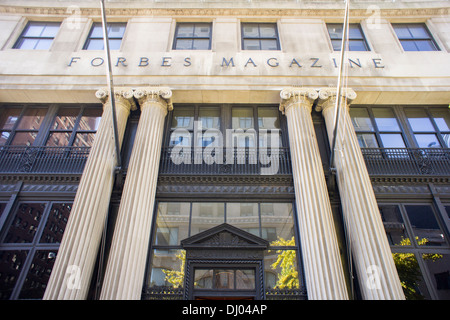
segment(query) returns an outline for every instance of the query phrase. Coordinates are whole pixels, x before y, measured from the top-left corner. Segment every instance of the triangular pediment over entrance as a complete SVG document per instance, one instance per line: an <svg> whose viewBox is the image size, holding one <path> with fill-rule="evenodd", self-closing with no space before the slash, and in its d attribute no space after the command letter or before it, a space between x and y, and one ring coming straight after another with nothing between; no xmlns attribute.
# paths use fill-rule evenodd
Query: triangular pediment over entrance
<svg viewBox="0 0 450 320"><path fill-rule="evenodd" d="M224 223L190 237L181 241L182 246L185 250L194 249L245 249L262 250L267 249L269 242L259 237L226 223Z"/></svg>

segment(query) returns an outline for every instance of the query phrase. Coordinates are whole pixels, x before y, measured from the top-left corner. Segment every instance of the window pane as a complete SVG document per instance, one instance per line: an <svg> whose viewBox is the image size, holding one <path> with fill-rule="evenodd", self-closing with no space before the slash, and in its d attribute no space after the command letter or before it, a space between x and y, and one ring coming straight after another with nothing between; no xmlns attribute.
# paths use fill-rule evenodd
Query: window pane
<svg viewBox="0 0 450 320"><path fill-rule="evenodd" d="M33 145L35 138L36 140L37 132L16 132L16 133L10 144L16 146L29 146Z"/></svg>
<svg viewBox="0 0 450 320"><path fill-rule="evenodd" d="M260 29L259 27L260 33L260 37L263 38L276 38L276 26L274 25L260 25Z"/></svg>
<svg viewBox="0 0 450 320"><path fill-rule="evenodd" d="M108 24L108 39L114 38L118 38L122 39L123 36L125 31L126 25L127 24ZM103 33L101 37L103 38Z"/></svg>
<svg viewBox="0 0 450 320"><path fill-rule="evenodd" d="M100 109L92 108L90 109L86 109L83 111L83 115L80 122L78 127L77 130L97 130L99 126L101 120L102 114L102 110Z"/></svg>
<svg viewBox="0 0 450 320"><path fill-rule="evenodd" d="M349 43L349 50L352 51L368 51L364 40L350 40Z"/></svg>
<svg viewBox="0 0 450 320"><path fill-rule="evenodd" d="M417 143L420 148L440 148L441 146L435 134L416 134L413 136L415 136Z"/></svg>
<svg viewBox="0 0 450 320"><path fill-rule="evenodd" d="M379 146L377 142L376 138L374 134L365 134L357 133L357 137L359 144L360 147L363 148L378 148Z"/></svg>
<svg viewBox="0 0 450 320"><path fill-rule="evenodd" d="M103 50L104 48L104 46L103 39L91 39L87 41L89 42L88 43L86 47L86 50Z"/></svg>
<svg viewBox="0 0 450 320"><path fill-rule="evenodd" d="M406 40L402 40L404 41L401 41L402 46L405 52L406 51L418 51L418 49L414 41Z"/></svg>
<svg viewBox="0 0 450 320"><path fill-rule="evenodd" d="M400 131L400 127L399 126L396 118L392 110L388 108L372 108L375 119L375 121L380 132L381 131L385 131L396 132Z"/></svg>
<svg viewBox="0 0 450 320"><path fill-rule="evenodd" d="M18 48L22 49L31 50L35 49L36 46L39 40L37 39L29 39L23 38L25 39L21 39L16 46Z"/></svg>
<svg viewBox="0 0 450 320"><path fill-rule="evenodd" d="M5 145L10 135L10 133L8 132L0 132L0 146L3 145Z"/></svg>
<svg viewBox="0 0 450 320"><path fill-rule="evenodd" d="M0 253L0 284L1 282L0 291L0 300L5 300L9 299L12 292L15 286L21 272L27 256L29 251L23 250L2 250Z"/></svg>
<svg viewBox="0 0 450 320"><path fill-rule="evenodd" d="M398 38L401 39L412 39L412 36L407 26L403 25L395 25L393 26Z"/></svg>
<svg viewBox="0 0 450 320"><path fill-rule="evenodd" d="M193 129L194 115L194 109L192 108L177 108L173 110L172 121L172 128L180 128Z"/></svg>
<svg viewBox="0 0 450 320"><path fill-rule="evenodd" d="M434 214L432 207L428 205L407 205L405 206L411 226L413 229L414 235L418 244L423 245L430 246L428 245L439 246L445 244L445 240L444 235L439 226Z"/></svg>
<svg viewBox="0 0 450 320"><path fill-rule="evenodd" d="M432 285L438 295L439 300L450 300L450 272L449 268L450 264L450 254L427 253L422 255L422 258L425 262L430 272L432 280Z"/></svg>
<svg viewBox="0 0 450 320"><path fill-rule="evenodd" d="M182 23L184 24L179 24L177 35L177 37L193 37L194 35L194 24Z"/></svg>
<svg viewBox="0 0 450 320"><path fill-rule="evenodd" d="M56 147L67 146L69 145L70 135L71 137L71 132L55 132L50 134L46 144L46 146L52 146Z"/></svg>
<svg viewBox="0 0 450 320"><path fill-rule="evenodd" d="M415 43L419 51L436 51L437 49L433 42L430 40L416 40Z"/></svg>
<svg viewBox="0 0 450 320"><path fill-rule="evenodd" d="M236 270L235 274L236 282L236 289L239 290L251 290L255 289L255 270Z"/></svg>
<svg viewBox="0 0 450 320"><path fill-rule="evenodd" d="M245 231L253 234L260 237L258 207L258 203L227 203L227 211L226 222L231 225L235 226Z"/></svg>
<svg viewBox="0 0 450 320"><path fill-rule="evenodd" d="M235 129L242 128L240 129L245 129L254 128L253 119L253 109L251 108L233 108L232 111L232 128Z"/></svg>
<svg viewBox="0 0 450 320"><path fill-rule="evenodd" d="M52 205L52 206L44 229L40 241L42 243L60 243L62 239L70 214L72 207L72 203L56 203Z"/></svg>
<svg viewBox="0 0 450 320"><path fill-rule="evenodd" d="M220 129L220 112L221 112L220 108L210 107L201 107L199 110L198 120L202 122L201 123L203 129L210 128Z"/></svg>
<svg viewBox="0 0 450 320"><path fill-rule="evenodd" d="M57 34L60 26L60 23L46 23L42 33L41 36L42 37L54 38Z"/></svg>
<svg viewBox="0 0 450 320"><path fill-rule="evenodd" d="M4 241L6 243L28 243L32 242L42 216L45 209L45 203L22 203L16 210L14 217Z"/></svg>
<svg viewBox="0 0 450 320"><path fill-rule="evenodd" d="M262 238L269 241L271 245L279 245L274 242L283 239L286 243L283 245L295 246L294 228L293 207L291 203L260 203L262 234Z"/></svg>
<svg viewBox="0 0 450 320"><path fill-rule="evenodd" d="M93 133L79 133L77 134L76 135L73 144L73 146L78 147L92 147L95 139L95 134Z"/></svg>
<svg viewBox="0 0 450 320"><path fill-rule="evenodd" d="M431 297L429 293L426 285L423 279L423 276L417 260L414 253L392 253L393 257L397 270L400 280L402 283L403 291L407 300L415 300L430 299Z"/></svg>
<svg viewBox="0 0 450 320"><path fill-rule="evenodd" d="M258 123L259 129L279 129L280 125L278 117L278 109L274 108L264 108L260 107L262 108L258 108Z"/></svg>
<svg viewBox="0 0 450 320"><path fill-rule="evenodd" d="M13 108L9 109L10 108L6 109L3 109L0 114L0 129L9 130L11 130L18 119L20 115L21 111L21 109L17 109Z"/></svg>
<svg viewBox="0 0 450 320"><path fill-rule="evenodd" d="M260 50L260 42L259 40L245 39L243 43L243 49L246 50Z"/></svg>
<svg viewBox="0 0 450 320"><path fill-rule="evenodd" d="M188 238L189 225L190 203L178 202L161 202L158 206L156 225L156 233L153 241L155 245L179 245L181 240Z"/></svg>
<svg viewBox="0 0 450 320"><path fill-rule="evenodd" d="M195 27L194 35L193 36L197 38L209 38L211 29L210 26L211 25L203 24L197 24Z"/></svg>
<svg viewBox="0 0 450 320"><path fill-rule="evenodd" d="M215 289L234 289L234 270L216 269L218 270L214 270L214 285L213 285Z"/></svg>
<svg viewBox="0 0 450 320"><path fill-rule="evenodd" d="M188 132L185 130L179 130L171 133L170 139L169 146L173 147L174 146L182 146L187 147L192 145L192 134Z"/></svg>
<svg viewBox="0 0 450 320"><path fill-rule="evenodd" d="M21 119L17 129L23 129L25 130L29 129L34 130L38 130L43 121L47 111L47 109L39 108L28 108L25 112Z"/></svg>
<svg viewBox="0 0 450 320"><path fill-rule="evenodd" d="M213 277L213 269L195 269L194 276L194 288L199 289L213 289L213 285L212 281Z"/></svg>
<svg viewBox="0 0 450 320"><path fill-rule="evenodd" d="M109 44L110 50L119 50L122 42L122 39L109 39Z"/></svg>
<svg viewBox="0 0 450 320"><path fill-rule="evenodd" d="M363 39L363 36L361 31L359 27L359 24L350 24L349 27L349 39Z"/></svg>
<svg viewBox="0 0 450 320"><path fill-rule="evenodd" d="M434 132L435 131L433 126L428 116L425 111L426 110L420 109L405 109L406 116L408 117L408 120L414 132L425 132L430 131Z"/></svg>
<svg viewBox="0 0 450 320"><path fill-rule="evenodd" d="M188 50L192 49L193 43L193 39L177 39L175 49L182 50Z"/></svg>
<svg viewBox="0 0 450 320"><path fill-rule="evenodd" d="M45 22L30 22L28 25L28 27L24 33L23 36L30 37L40 37L43 32L44 28L45 28L46 24Z"/></svg>
<svg viewBox="0 0 450 320"><path fill-rule="evenodd" d="M175 287L184 287L184 272L183 268L185 259L185 250L153 250L152 257L151 271L149 272L150 276L146 283L148 287L166 286Z"/></svg>
<svg viewBox="0 0 450 320"><path fill-rule="evenodd" d="M243 28L243 37L245 38L249 37L250 38L255 38L259 37L259 33L258 26L257 24L251 25L253 24L246 24Z"/></svg>
<svg viewBox="0 0 450 320"><path fill-rule="evenodd" d="M277 40L263 40L265 39L261 40L261 50L278 50Z"/></svg>
<svg viewBox="0 0 450 320"><path fill-rule="evenodd" d="M429 38L429 34L427 33L426 28L424 25L409 25L408 28L413 38Z"/></svg>
<svg viewBox="0 0 450 320"><path fill-rule="evenodd" d="M93 38L99 38L103 39L103 28L102 23L94 23L92 27L90 37Z"/></svg>
<svg viewBox="0 0 450 320"><path fill-rule="evenodd" d="M332 41L332 46L334 51L340 51L341 49L341 40L332 40L331 43Z"/></svg>
<svg viewBox="0 0 450 320"><path fill-rule="evenodd" d="M384 226L390 245L412 245L406 231L405 225L400 212L400 208L396 205L380 205L379 208L382 219Z"/></svg>
<svg viewBox="0 0 450 320"><path fill-rule="evenodd" d="M450 110L448 109L430 109L430 112L435 121L435 122L438 127L440 131L450 131Z"/></svg>
<svg viewBox="0 0 450 320"><path fill-rule="evenodd" d="M405 148L406 146L404 142L403 138L401 134L380 134L380 135L384 148Z"/></svg>
<svg viewBox="0 0 450 320"><path fill-rule="evenodd" d="M374 131L374 129L368 113L367 109L363 108L350 108L350 114L355 131Z"/></svg>
<svg viewBox="0 0 450 320"><path fill-rule="evenodd" d="M38 250L35 254L32 261L30 268L27 273L25 281L22 287L20 292L19 299L40 299L43 297L55 260L57 251L45 250Z"/></svg>
<svg viewBox="0 0 450 320"><path fill-rule="evenodd" d="M53 131L54 130L71 130L74 128L76 120L80 110L77 108L60 108L58 111L57 115L52 126Z"/></svg>
<svg viewBox="0 0 450 320"><path fill-rule="evenodd" d="M267 250L264 254L264 262L265 284L266 288L283 288L290 289L299 288L299 275L297 261L297 255L295 250Z"/></svg>
<svg viewBox="0 0 450 320"><path fill-rule="evenodd" d="M342 35L343 31L342 24L327 24L327 28L331 39L342 39Z"/></svg>
<svg viewBox="0 0 450 320"><path fill-rule="evenodd" d="M210 49L210 43L209 39L194 39L193 41L193 45L192 49L195 50L206 50Z"/></svg>
<svg viewBox="0 0 450 320"><path fill-rule="evenodd" d="M209 229L225 222L224 203L211 203L205 202L203 203L192 203L191 231L190 236L191 236Z"/></svg>

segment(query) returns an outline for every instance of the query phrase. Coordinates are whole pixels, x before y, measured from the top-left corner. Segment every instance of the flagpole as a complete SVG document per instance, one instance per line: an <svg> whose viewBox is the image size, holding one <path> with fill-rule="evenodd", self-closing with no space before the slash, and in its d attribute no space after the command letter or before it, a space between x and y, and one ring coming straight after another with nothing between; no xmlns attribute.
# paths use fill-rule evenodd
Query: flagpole
<svg viewBox="0 0 450 320"><path fill-rule="evenodd" d="M103 34L105 54L107 62L106 65L106 70L107 80L109 88L110 94L110 99L112 110L113 131L114 137L117 160L117 168L115 169L121 170L122 163L121 159L119 143L118 134L116 113L115 100L114 89L112 75L112 71L110 53L109 42L107 28L105 8L104 0L100 0L101 6L102 16Z"/></svg>
<svg viewBox="0 0 450 320"><path fill-rule="evenodd" d="M340 58L339 71L337 87L336 94L337 96L335 110L334 120L333 139L331 148L330 163L331 172L334 172L335 170L333 163L334 162L336 142L339 122L339 118L341 99L341 94L342 90L341 85L344 61L344 53L348 27L349 5L350 0L346 0L345 13L343 31L342 37Z"/></svg>

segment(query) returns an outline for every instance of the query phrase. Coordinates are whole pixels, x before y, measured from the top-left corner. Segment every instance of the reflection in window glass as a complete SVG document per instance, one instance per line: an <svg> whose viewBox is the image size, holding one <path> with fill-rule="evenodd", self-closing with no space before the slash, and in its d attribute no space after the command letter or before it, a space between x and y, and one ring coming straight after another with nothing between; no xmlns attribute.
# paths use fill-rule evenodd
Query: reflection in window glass
<svg viewBox="0 0 450 320"><path fill-rule="evenodd" d="M264 254L264 262L265 284L266 288L281 288L292 289L299 288L299 278L297 258L295 250L267 250Z"/></svg>
<svg viewBox="0 0 450 320"><path fill-rule="evenodd" d="M213 128L216 129L220 129L220 110L219 108L211 107L206 107L202 108L199 108L199 114L198 119L201 123L202 130L203 129L209 129Z"/></svg>
<svg viewBox="0 0 450 320"><path fill-rule="evenodd" d="M177 288L179 287L183 287L184 283L184 269L183 269L185 258L185 250L153 250L152 254L151 273L147 281L147 287L168 286Z"/></svg>
<svg viewBox="0 0 450 320"><path fill-rule="evenodd" d="M399 206L395 205L380 205L379 208L382 219L384 226L390 245L411 245L401 214Z"/></svg>
<svg viewBox="0 0 450 320"><path fill-rule="evenodd" d="M253 117L253 108L243 107L236 107L232 109L232 128L235 129L245 129L254 128Z"/></svg>
<svg viewBox="0 0 450 320"><path fill-rule="evenodd" d="M107 28L108 37L110 50L119 50L121 45L122 39L125 32L126 27L126 23L108 23ZM102 23L94 23L92 27L88 38L83 49L86 50L104 50L103 29Z"/></svg>
<svg viewBox="0 0 450 320"><path fill-rule="evenodd" d="M259 228L259 224L258 203L227 203L227 223L237 227L255 235L260 236Z"/></svg>
<svg viewBox="0 0 450 320"><path fill-rule="evenodd" d="M359 145L362 148L378 148L379 146L377 142L376 138L374 134L365 134L357 133L357 137Z"/></svg>
<svg viewBox="0 0 450 320"><path fill-rule="evenodd" d="M189 225L190 203L182 202L159 202L158 207L156 226L156 233L153 242L156 245L178 245L180 241L188 237Z"/></svg>
<svg viewBox="0 0 450 320"><path fill-rule="evenodd" d="M72 207L72 203L54 203L51 208L49 215L40 240L41 243L60 243L62 239L64 231L68 221Z"/></svg>
<svg viewBox="0 0 450 320"><path fill-rule="evenodd" d="M194 117L194 109L192 108L176 108L173 110L172 117L172 129L178 128L193 129Z"/></svg>
<svg viewBox="0 0 450 320"><path fill-rule="evenodd" d="M446 244L443 232L440 228L433 211L432 207L428 205L405 205L405 208L416 239L417 243L422 246L440 246Z"/></svg>
<svg viewBox="0 0 450 320"><path fill-rule="evenodd" d="M399 128L398 122L392 110L393 109L385 108L373 108L373 112L375 119L375 121L380 132L381 131L398 132L400 131L400 126Z"/></svg>
<svg viewBox="0 0 450 320"><path fill-rule="evenodd" d="M28 254L28 250L2 250L0 253L0 284L1 282L0 291L0 300L5 300L9 299L24 265L26 259Z"/></svg>
<svg viewBox="0 0 450 320"><path fill-rule="evenodd" d="M373 131L374 129L368 113L367 109L363 108L350 108L350 113L353 125L355 129L355 131Z"/></svg>
<svg viewBox="0 0 450 320"><path fill-rule="evenodd" d="M420 267L414 253L406 253L402 252L400 253L392 253L393 257L402 286L405 297L408 300L415 300L430 299L431 297L424 281Z"/></svg>
<svg viewBox="0 0 450 320"><path fill-rule="evenodd" d="M12 221L7 234L4 240L5 243L31 243L33 240L42 217L44 210L46 206L45 203L21 203L16 210L13 221Z"/></svg>
<svg viewBox="0 0 450 320"><path fill-rule="evenodd" d="M191 230L190 236L191 236L209 229L225 222L225 216L224 203L212 203L206 202L198 203L194 202L192 205Z"/></svg>
<svg viewBox="0 0 450 320"><path fill-rule="evenodd" d="M55 260L57 252L50 250L38 250L35 254L30 267L27 274L18 299L39 299L43 297Z"/></svg>
<svg viewBox="0 0 450 320"><path fill-rule="evenodd" d="M405 109L405 112L407 116L412 129L415 132L427 132L431 131L434 132L435 130L430 120L425 111L426 110L420 109Z"/></svg>
<svg viewBox="0 0 450 320"><path fill-rule="evenodd" d="M432 284L435 290L438 295L439 300L450 300L450 254L427 253L422 255L422 258L425 262L430 273L432 277Z"/></svg>

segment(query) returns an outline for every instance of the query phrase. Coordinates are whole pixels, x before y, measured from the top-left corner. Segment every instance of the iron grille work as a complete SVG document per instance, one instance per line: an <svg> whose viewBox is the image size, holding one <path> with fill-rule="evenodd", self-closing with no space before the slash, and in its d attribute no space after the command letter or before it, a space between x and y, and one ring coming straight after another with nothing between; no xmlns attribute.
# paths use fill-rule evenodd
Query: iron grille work
<svg viewBox="0 0 450 320"><path fill-rule="evenodd" d="M90 147L53 147L43 146L39 147L27 146L4 146L0 148L0 173L58 173L81 174L83 170L90 152Z"/></svg>
<svg viewBox="0 0 450 320"><path fill-rule="evenodd" d="M450 175L450 149L432 148L361 148L362 153L369 173L371 175Z"/></svg>

